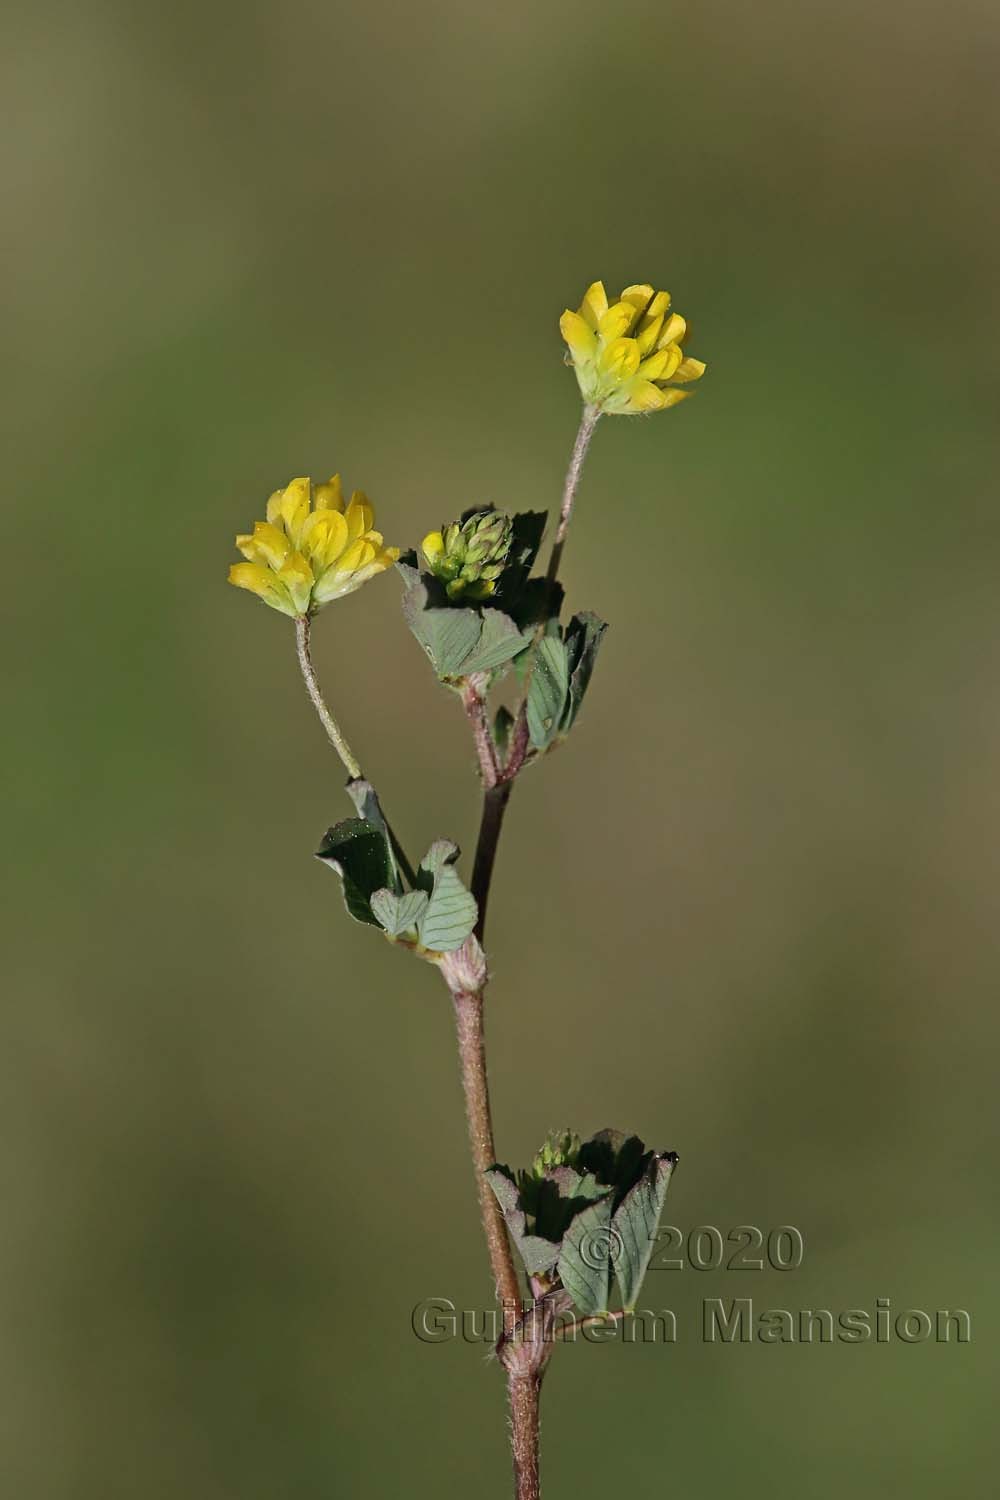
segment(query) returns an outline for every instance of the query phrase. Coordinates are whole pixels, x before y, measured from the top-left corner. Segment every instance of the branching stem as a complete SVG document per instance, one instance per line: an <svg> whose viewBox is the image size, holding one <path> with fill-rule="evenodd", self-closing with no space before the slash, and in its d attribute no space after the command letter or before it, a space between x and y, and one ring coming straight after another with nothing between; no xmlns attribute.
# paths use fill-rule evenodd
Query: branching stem
<svg viewBox="0 0 1000 1500"><path fill-rule="evenodd" d="M497 1293L505 1310L519 1306L520 1290L509 1237L498 1204L483 1174L496 1160L488 1086L484 1031L485 980L475 991L452 990L470 1141L484 1232ZM463 686L462 701L472 729L483 783L483 804L471 887L480 911L475 937L483 943L487 908L501 830L513 783L527 758L529 746L524 701L518 711L505 763L500 763L490 727L483 677L471 676ZM507 1370L516 1500L539 1500L539 1401L544 1365L531 1372ZM551 590L556 581L586 454L600 413L596 407L585 405L565 480L559 519L546 577Z"/></svg>

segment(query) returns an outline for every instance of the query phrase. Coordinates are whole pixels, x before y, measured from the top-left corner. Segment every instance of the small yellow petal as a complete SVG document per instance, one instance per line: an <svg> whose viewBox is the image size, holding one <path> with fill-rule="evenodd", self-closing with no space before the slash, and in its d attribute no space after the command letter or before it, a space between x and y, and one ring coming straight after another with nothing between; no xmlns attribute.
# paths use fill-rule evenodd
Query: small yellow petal
<svg viewBox="0 0 1000 1500"><path fill-rule="evenodd" d="M620 381L627 379L636 374L640 363L640 354L635 340L622 337L613 340L603 352L600 362L602 368L613 380Z"/></svg>
<svg viewBox="0 0 1000 1500"><path fill-rule="evenodd" d="M327 483L314 486L314 505L316 510L330 510L343 512L344 505L340 474L334 474Z"/></svg>
<svg viewBox="0 0 1000 1500"><path fill-rule="evenodd" d="M228 577L231 584L254 593L270 606L289 616L294 616L298 613L287 591L271 571L256 564L245 562L231 565Z"/></svg>
<svg viewBox="0 0 1000 1500"><path fill-rule="evenodd" d="M664 291L658 291L652 299L641 322L640 326L643 328L656 319L664 317L671 303L670 294Z"/></svg>
<svg viewBox="0 0 1000 1500"><path fill-rule="evenodd" d="M297 545L301 526L309 512L310 504L311 486L309 478L296 478L285 487L280 502L280 513L285 529L293 544Z"/></svg>
<svg viewBox="0 0 1000 1500"><path fill-rule="evenodd" d="M287 589L293 603L300 614L304 614L308 610L315 577L306 558L297 552L293 552L284 563L277 576Z"/></svg>
<svg viewBox="0 0 1000 1500"><path fill-rule="evenodd" d="M654 288L648 284L636 284L625 288L621 294L620 300L629 302L639 309L644 310L654 297Z"/></svg>
<svg viewBox="0 0 1000 1500"><path fill-rule="evenodd" d="M579 310L579 314L589 327L596 332L600 320L608 310L608 300L604 286L601 281L596 281L590 285L585 293Z"/></svg>
<svg viewBox="0 0 1000 1500"><path fill-rule="evenodd" d="M664 408L671 407L688 398L692 393L685 390L670 388L662 392Z"/></svg>
<svg viewBox="0 0 1000 1500"><path fill-rule="evenodd" d="M345 512L349 539L353 541L370 529L374 521L374 510L364 493L355 490Z"/></svg>
<svg viewBox="0 0 1000 1500"><path fill-rule="evenodd" d="M361 538L351 543L338 560L336 566L337 573L352 572L358 570L374 560L375 554L375 548Z"/></svg>
<svg viewBox="0 0 1000 1500"><path fill-rule="evenodd" d="M272 493L268 500L266 508L266 517L268 522L275 525L281 525L281 503L283 494L283 490L279 489Z"/></svg>
<svg viewBox="0 0 1000 1500"><path fill-rule="evenodd" d="M649 412L662 409L666 403L664 399L666 394L657 386L646 380L636 380L629 388L629 398L628 405L625 410L635 412Z"/></svg>
<svg viewBox="0 0 1000 1500"><path fill-rule="evenodd" d="M258 564L244 562L230 565L228 580L231 584L251 591L263 597L271 590L275 582L274 577L267 569Z"/></svg>
<svg viewBox="0 0 1000 1500"><path fill-rule="evenodd" d="M622 337L630 327L634 314L634 310L628 303L617 303L603 315L600 321L598 330L601 338L606 345Z"/></svg>
<svg viewBox="0 0 1000 1500"><path fill-rule="evenodd" d="M645 357L654 349L662 326L663 319L661 315L651 320L643 319L640 325L640 330L635 336L641 354Z"/></svg>
<svg viewBox="0 0 1000 1500"><path fill-rule="evenodd" d="M257 522L255 526L252 541L255 556L254 560L263 561L270 567L276 569L281 567L289 552L290 545L284 533L269 522ZM250 556L250 551L240 546L245 556Z"/></svg>
<svg viewBox="0 0 1000 1500"><path fill-rule="evenodd" d="M657 378L664 381L672 379L682 360L683 356L682 351L677 344L671 344L659 351L657 356L666 355L666 362L661 373Z"/></svg>
<svg viewBox="0 0 1000 1500"><path fill-rule="evenodd" d="M312 583L313 575L308 561L300 552L292 552L278 572L278 576L289 586L300 584Z"/></svg>
<svg viewBox="0 0 1000 1500"><path fill-rule="evenodd" d="M629 328L639 321L647 311L654 297L654 288L646 283L627 287L621 294L620 302L629 305L633 310Z"/></svg>
<svg viewBox="0 0 1000 1500"><path fill-rule="evenodd" d="M671 357L667 350L661 350L652 355L641 363L637 372L638 376L646 380L654 381L665 377L664 372L668 367Z"/></svg>
<svg viewBox="0 0 1000 1500"><path fill-rule="evenodd" d="M684 318L674 312L663 326L658 337L658 346L662 348L671 343L678 343L684 338L687 328Z"/></svg>
<svg viewBox="0 0 1000 1500"><path fill-rule="evenodd" d="M684 383L699 380L707 368L705 363L692 357L686 357L679 365L670 378L675 381Z"/></svg>
<svg viewBox="0 0 1000 1500"><path fill-rule="evenodd" d="M435 531L426 535L421 544L421 549L427 561L432 565L444 552L444 541L441 531Z"/></svg>
<svg viewBox="0 0 1000 1500"><path fill-rule="evenodd" d="M339 564L329 569L318 582L313 592L313 604L321 605L342 597L357 590L366 581L389 568L399 557L399 548L387 548L353 571L341 571Z"/></svg>
<svg viewBox="0 0 1000 1500"><path fill-rule="evenodd" d="M314 571L320 571L331 565L342 552L348 541L348 525L343 514L335 510L324 509L310 513L303 524L300 536L300 547L314 565Z"/></svg>
<svg viewBox="0 0 1000 1500"><path fill-rule="evenodd" d="M567 309L560 318L560 329L562 336L575 358L582 360L592 359L596 353L597 341L595 334L582 316Z"/></svg>

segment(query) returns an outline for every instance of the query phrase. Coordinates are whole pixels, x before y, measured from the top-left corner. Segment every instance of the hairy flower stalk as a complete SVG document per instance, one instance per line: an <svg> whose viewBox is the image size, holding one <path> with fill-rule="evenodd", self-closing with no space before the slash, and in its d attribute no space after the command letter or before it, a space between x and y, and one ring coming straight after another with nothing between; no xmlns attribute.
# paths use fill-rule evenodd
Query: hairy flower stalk
<svg viewBox="0 0 1000 1500"><path fill-rule="evenodd" d="M583 411L564 485L558 525L551 552L547 573L550 588L556 581L584 463L600 412L597 406L585 405Z"/></svg>
<svg viewBox="0 0 1000 1500"><path fill-rule="evenodd" d="M361 766L322 696L312 661L310 649L311 621L308 614L296 617L296 644L298 660L307 691L326 734L347 770L350 780L360 780L363 776Z"/></svg>

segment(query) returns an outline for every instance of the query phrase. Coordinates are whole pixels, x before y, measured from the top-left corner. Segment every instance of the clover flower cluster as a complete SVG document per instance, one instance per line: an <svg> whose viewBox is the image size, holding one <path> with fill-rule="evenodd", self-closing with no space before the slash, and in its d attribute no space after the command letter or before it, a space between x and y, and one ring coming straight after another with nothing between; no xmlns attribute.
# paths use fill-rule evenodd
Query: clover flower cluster
<svg viewBox="0 0 1000 1500"><path fill-rule="evenodd" d="M634 414L666 409L681 402L691 393L679 387L702 378L706 367L703 362L685 355L682 346L687 334L687 321L677 313L670 313L671 295L646 284L627 286L616 301L610 304L602 281L588 287L578 311L565 310L559 325L585 402L608 414Z"/></svg>

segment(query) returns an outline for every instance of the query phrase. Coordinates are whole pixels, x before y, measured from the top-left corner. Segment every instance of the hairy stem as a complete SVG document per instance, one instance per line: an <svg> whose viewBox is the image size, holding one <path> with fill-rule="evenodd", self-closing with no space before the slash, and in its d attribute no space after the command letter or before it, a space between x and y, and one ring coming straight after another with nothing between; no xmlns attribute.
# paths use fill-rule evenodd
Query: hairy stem
<svg viewBox="0 0 1000 1500"><path fill-rule="evenodd" d="M500 769L490 727L484 690L487 680L484 674L471 674L465 681L462 691L462 703L471 726L484 787L488 789L494 787L500 778Z"/></svg>
<svg viewBox="0 0 1000 1500"><path fill-rule="evenodd" d="M547 571L547 579L550 586L554 584L559 568L585 458L600 414L599 407L585 405L583 411L570 462L565 478L559 520Z"/></svg>
<svg viewBox="0 0 1000 1500"><path fill-rule="evenodd" d="M347 741L323 699L311 658L310 649L311 622L308 616L298 616L295 623L297 656L306 687L317 714L330 741L348 772L351 781L362 779L363 772Z"/></svg>
<svg viewBox="0 0 1000 1500"><path fill-rule="evenodd" d="M520 1305L520 1290L506 1228L498 1203L484 1174L496 1161L486 1067L483 1010L483 990L473 991L458 991L453 994L457 1036L471 1152L476 1175L480 1209L497 1295L503 1305L505 1325L509 1316L516 1319Z"/></svg>
<svg viewBox="0 0 1000 1500"><path fill-rule="evenodd" d="M452 990L470 1141L482 1219L496 1290L504 1309L506 1331L508 1316L518 1317L520 1291L509 1238L499 1206L483 1174L496 1160L489 1097L484 1033L484 981L476 990ZM490 728L485 693L487 678L472 676L465 683L461 699L472 728L483 784L483 804L472 878L472 891L479 907L475 938L483 943L487 908L502 825L513 784L528 755L528 734L524 700L517 715L506 763L499 763ZM539 1401L542 1366L532 1371L507 1371L516 1500L539 1500ZM585 405L565 480L558 526L547 571L547 580L551 590L557 577L585 457L600 413L597 408Z"/></svg>
<svg viewBox="0 0 1000 1500"><path fill-rule="evenodd" d="M508 1387L511 1427L511 1442L514 1468L516 1500L539 1500L539 1405L541 1374L519 1375L512 1373L508 1376Z"/></svg>

